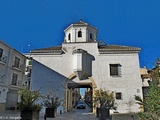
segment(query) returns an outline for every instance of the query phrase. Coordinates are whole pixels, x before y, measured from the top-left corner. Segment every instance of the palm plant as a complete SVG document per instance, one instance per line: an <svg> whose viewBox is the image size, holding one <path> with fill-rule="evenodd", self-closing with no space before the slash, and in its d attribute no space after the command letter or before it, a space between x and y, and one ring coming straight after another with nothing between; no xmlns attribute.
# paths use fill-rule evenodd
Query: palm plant
<svg viewBox="0 0 160 120"><path fill-rule="evenodd" d="M22 111L40 111L42 109L42 105L37 103L38 100L41 96L41 92L40 94L39 90L31 91L28 89L22 89L20 90L21 92L21 100L18 104L18 108Z"/></svg>
<svg viewBox="0 0 160 120"><path fill-rule="evenodd" d="M53 119L56 115L56 110L57 108L60 104L60 100L58 94L54 92L49 92L45 95L47 96L44 96L44 99L43 104L46 108L45 114L45 118L48 117L53 117Z"/></svg>

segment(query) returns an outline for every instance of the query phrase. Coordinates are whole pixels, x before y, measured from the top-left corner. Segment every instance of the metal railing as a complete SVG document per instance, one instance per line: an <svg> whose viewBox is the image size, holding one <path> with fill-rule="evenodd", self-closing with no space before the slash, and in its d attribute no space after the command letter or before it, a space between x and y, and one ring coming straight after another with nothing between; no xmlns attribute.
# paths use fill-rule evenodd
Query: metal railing
<svg viewBox="0 0 160 120"><path fill-rule="evenodd" d="M18 80L14 82L12 81L11 85L14 86L21 87L22 85L22 80Z"/></svg>
<svg viewBox="0 0 160 120"><path fill-rule="evenodd" d="M17 64L14 60L13 63L12 67L17 68L21 70L25 69L24 68L24 64L18 63Z"/></svg>

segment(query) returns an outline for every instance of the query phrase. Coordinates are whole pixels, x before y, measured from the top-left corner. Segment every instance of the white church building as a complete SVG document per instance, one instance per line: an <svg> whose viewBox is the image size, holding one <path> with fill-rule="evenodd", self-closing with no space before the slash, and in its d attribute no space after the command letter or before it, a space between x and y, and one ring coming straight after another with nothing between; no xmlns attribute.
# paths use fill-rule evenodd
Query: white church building
<svg viewBox="0 0 160 120"><path fill-rule="evenodd" d="M78 23L74 23L69 26L64 30L65 34L63 43L59 46L55 46L47 48L37 49L31 51L29 55L33 60L32 66L31 83L31 89L40 89L43 94L44 94L49 90L57 91L60 95L62 101L61 105L58 110L68 111L72 110L73 105L72 102L73 96L72 94L73 88L80 87L91 87L93 91L93 95L95 89L106 89L114 92L115 94L117 110L112 112L126 113L131 112L136 112L140 111L139 105L137 105L135 100L133 96L138 95L142 97L142 82L140 74L139 57L138 53L139 53L141 49L136 47L125 46L119 45L110 45L106 44L102 41L97 41L97 28L96 28L81 20Z"/></svg>

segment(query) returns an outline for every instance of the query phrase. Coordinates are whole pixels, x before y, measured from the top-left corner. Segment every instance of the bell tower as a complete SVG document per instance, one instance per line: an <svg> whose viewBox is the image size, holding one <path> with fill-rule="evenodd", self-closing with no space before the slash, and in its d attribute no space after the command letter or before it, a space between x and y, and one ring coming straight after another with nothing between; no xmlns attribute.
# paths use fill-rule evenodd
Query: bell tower
<svg viewBox="0 0 160 120"><path fill-rule="evenodd" d="M88 23L82 21L82 18L80 21L72 24L64 30L65 34L64 41L66 43L72 43L87 42L94 42L96 41L97 33L97 28L94 27L89 25Z"/></svg>

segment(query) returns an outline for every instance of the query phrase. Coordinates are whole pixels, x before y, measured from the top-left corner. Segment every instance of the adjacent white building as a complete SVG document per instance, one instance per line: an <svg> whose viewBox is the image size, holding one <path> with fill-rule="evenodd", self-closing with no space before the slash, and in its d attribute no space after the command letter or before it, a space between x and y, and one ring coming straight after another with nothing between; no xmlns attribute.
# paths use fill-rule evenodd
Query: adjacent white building
<svg viewBox="0 0 160 120"><path fill-rule="evenodd" d="M18 99L18 93L19 89L25 85L24 77L25 75L25 71L26 57L22 54L17 51L6 44L2 41L0 41L0 110L9 109L15 109L13 108L17 105Z"/></svg>
<svg viewBox="0 0 160 120"><path fill-rule="evenodd" d="M112 112L126 113L129 112L137 112L140 110L134 99L134 95L138 95L142 97L142 82L140 74L139 57L140 48L134 47L125 46L117 45L110 45L106 44L102 41L97 41L97 28L94 27L83 21L81 21L72 24L64 30L65 34L64 41L61 46L54 46L52 47L33 50L31 51L30 55L33 59L31 81L31 89L40 89L44 95L49 89L51 89L60 93L60 98L63 100L59 110L69 111L72 110L72 90L77 87L84 86L92 88L93 94L95 89L106 89L114 92L116 99L117 110Z"/></svg>

